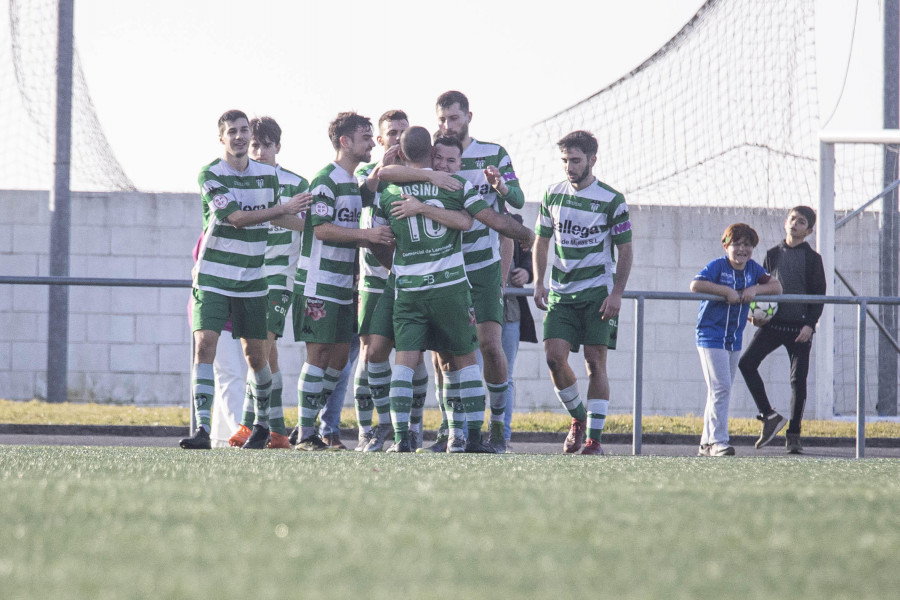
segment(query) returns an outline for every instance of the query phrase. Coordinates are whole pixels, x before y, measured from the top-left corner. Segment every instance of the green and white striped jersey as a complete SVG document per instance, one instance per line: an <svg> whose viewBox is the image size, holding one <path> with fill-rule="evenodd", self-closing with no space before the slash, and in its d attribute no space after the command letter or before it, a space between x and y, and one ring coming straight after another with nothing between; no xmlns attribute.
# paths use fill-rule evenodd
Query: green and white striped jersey
<svg viewBox="0 0 900 600"><path fill-rule="evenodd" d="M455 192L443 190L428 182L418 182L399 185L389 185L381 195L376 220L379 224L389 222L396 239L393 264L393 271L396 277L395 285L398 294L410 292L435 295L448 293L452 287L469 287L461 245L462 232L445 226L419 215L406 219L398 219L390 215L391 203L402 199L401 194L412 195L424 203L449 210L465 210L473 215L488 207L484 200L471 184L466 181L463 189Z"/></svg>
<svg viewBox="0 0 900 600"><path fill-rule="evenodd" d="M317 225L328 223L351 229L358 229L362 205L357 179L334 161L316 174L310 186L310 191L314 197L312 205L308 211L301 243L301 254L295 282L295 292L310 298L317 298L345 305L353 303L353 278L356 255L356 243L325 242L316 238L313 230Z"/></svg>
<svg viewBox="0 0 900 600"><path fill-rule="evenodd" d="M518 209L523 207L524 199L509 156L503 147L497 144L481 142L474 139L462 154L462 168L456 173L471 183L483 198L487 205L501 214L505 212L505 204L508 203ZM467 272L484 268L500 261L499 234L476 220L472 227L463 234L463 248ZM496 166L510 190L506 198L501 198L488 182L482 171L489 166Z"/></svg>
<svg viewBox="0 0 900 600"><path fill-rule="evenodd" d="M283 228L270 224L267 240L267 246L265 256L265 268L267 281L269 289L288 290L292 291L294 287L294 275L297 269L300 247L301 232ZM290 201L293 196L309 190L309 182L301 176L279 166L275 166L280 186L279 191L282 204Z"/></svg>
<svg viewBox="0 0 900 600"><path fill-rule="evenodd" d="M379 263L369 248L361 248L359 255L359 279L358 288L360 292L382 293L386 285L386 281L390 271ZM383 189L387 187L387 182L379 182L378 188L374 195L374 201L371 206L363 206L360 221L360 228L371 228L373 224L373 215ZM362 195L367 196L366 180L378 162L360 167L355 173Z"/></svg>
<svg viewBox="0 0 900 600"><path fill-rule="evenodd" d="M597 180L584 190L576 191L568 181L551 185L546 192L541 204L535 230L536 235L546 238L553 238L549 302L574 302L597 295L607 295L612 288L615 269L615 258L613 246L631 242L632 234L628 208L621 193Z"/></svg>
<svg viewBox="0 0 900 600"><path fill-rule="evenodd" d="M194 284L195 288L232 297L253 297L266 295L268 287L265 279L264 260L269 224L265 223L239 228L230 225L225 218L238 210L251 211L273 207L279 202L278 179L274 168L251 160L246 170L242 172L235 171L224 159L217 159L201 170L198 179L201 190L204 232L198 255L197 274Z"/></svg>

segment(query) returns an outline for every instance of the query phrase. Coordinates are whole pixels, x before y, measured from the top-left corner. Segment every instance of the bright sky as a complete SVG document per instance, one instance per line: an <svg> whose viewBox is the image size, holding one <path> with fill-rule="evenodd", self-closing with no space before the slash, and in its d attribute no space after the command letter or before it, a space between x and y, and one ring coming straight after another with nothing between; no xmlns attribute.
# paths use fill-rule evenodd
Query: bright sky
<svg viewBox="0 0 900 600"><path fill-rule="evenodd" d="M504 143L503 135L548 116L588 96L634 68L670 39L695 13L702 0L574 0L564 3L458 1L444 5L411 0L320 2L209 0L161 0L125 3L119 0L76 0L76 42L96 111L118 159L139 189L158 191L195 191L198 169L221 154L215 120L227 109L240 108L250 115L272 115L284 129L279 163L309 177L335 157L327 136L327 125L338 111L355 110L375 121L386 109L403 108L414 123L435 129L434 101L441 92L457 88L468 95L474 115L470 132L477 138ZM839 0L817 0L821 26L819 49L833 75L820 78L820 110L825 118L836 101L849 49L854 2ZM880 29L877 42L857 32L851 74L868 82L881 76L857 66L867 63L866 44L880 44ZM873 110L846 109L844 100L831 126L858 127L856 116ZM881 3L877 0L860 0L861 18L880 24ZM858 91L861 82L850 79L848 85Z"/></svg>

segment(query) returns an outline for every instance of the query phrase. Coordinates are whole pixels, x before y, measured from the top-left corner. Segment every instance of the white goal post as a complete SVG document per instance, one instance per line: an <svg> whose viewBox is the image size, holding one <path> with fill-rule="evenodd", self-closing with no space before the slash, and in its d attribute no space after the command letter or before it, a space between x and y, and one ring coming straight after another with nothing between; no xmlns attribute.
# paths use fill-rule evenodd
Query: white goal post
<svg viewBox="0 0 900 600"><path fill-rule="evenodd" d="M820 149L819 176L818 224L816 246L822 257L829 293L833 295L835 287L835 234L836 230L835 209L835 144L876 144L881 145L900 144L900 130L894 130L856 131L824 131L819 134ZM817 330L820 351L816 355L816 419L830 419L835 415L834 377L835 367L834 358L835 328L833 304L825 304L820 324ZM833 350L823 352L827 347Z"/></svg>

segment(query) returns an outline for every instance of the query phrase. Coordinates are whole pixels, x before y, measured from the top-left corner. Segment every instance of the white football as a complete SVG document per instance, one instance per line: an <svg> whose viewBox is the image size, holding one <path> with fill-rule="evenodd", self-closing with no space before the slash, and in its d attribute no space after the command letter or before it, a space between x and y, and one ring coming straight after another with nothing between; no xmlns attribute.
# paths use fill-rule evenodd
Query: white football
<svg viewBox="0 0 900 600"><path fill-rule="evenodd" d="M757 301L755 300L750 303L749 309L749 317L761 324L768 322L777 311L778 306L777 302L765 301Z"/></svg>

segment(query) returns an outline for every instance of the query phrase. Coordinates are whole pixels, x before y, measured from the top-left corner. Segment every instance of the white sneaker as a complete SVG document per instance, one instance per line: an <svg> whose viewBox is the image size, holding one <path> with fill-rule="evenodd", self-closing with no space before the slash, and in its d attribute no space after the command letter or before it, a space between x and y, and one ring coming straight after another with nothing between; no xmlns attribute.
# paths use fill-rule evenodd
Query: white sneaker
<svg viewBox="0 0 900 600"><path fill-rule="evenodd" d="M731 446L727 444L719 443L714 443L709 446L709 456L735 456L735 449Z"/></svg>

